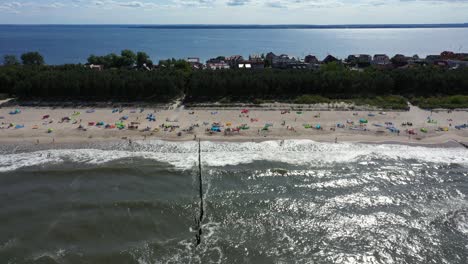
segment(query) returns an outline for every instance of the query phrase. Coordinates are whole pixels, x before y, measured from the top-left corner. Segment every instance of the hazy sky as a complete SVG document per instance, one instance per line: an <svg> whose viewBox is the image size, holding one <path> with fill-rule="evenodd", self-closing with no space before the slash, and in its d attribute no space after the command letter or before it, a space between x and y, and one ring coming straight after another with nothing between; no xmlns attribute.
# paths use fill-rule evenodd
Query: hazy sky
<svg viewBox="0 0 468 264"><path fill-rule="evenodd" d="M0 0L0 24L25 24L48 23L71 24L98 24L102 23L115 24L218 24L358 24L381 23L468 23L468 0L135 0L24 0Z"/></svg>

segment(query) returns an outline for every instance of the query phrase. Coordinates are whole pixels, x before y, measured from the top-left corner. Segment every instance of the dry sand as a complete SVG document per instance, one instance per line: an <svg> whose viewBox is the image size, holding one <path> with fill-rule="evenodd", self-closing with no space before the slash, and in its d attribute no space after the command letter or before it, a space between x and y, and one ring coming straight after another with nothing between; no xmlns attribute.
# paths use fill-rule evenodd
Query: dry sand
<svg viewBox="0 0 468 264"><path fill-rule="evenodd" d="M454 111L450 113L444 111L432 113L412 106L408 112L388 112L382 115L377 111L307 111L299 114L291 109L290 113L281 114L281 110L250 110L248 114L241 114L241 109L233 110L193 110L180 107L169 110L144 109L142 113L139 108L131 109L126 109L121 113L113 113L111 108L97 108L94 113L86 113L86 109L79 109L63 108L59 109L20 107L21 113L14 115L8 114L16 107L0 108L0 138L0 143L24 143L28 144L73 143L129 139L135 140L148 139L179 140L193 140L195 136L204 140L223 141L239 141L283 139L308 139L325 142L343 141L352 142L393 142L427 144L437 144L451 141L468 142L468 129L456 130L455 125L468 123L468 111ZM222 133L209 134L205 130L211 128L212 122L218 122L224 125L230 121L233 128L245 123L250 129L226 135ZM127 126L131 122L140 122L138 130L121 129L107 129L103 127L89 126L88 122L97 122L101 121L107 124L113 124L125 115L130 118L124 122ZM347 120L353 121L358 128L360 118L368 119L368 124L362 127L368 131L351 130L352 125L347 124ZM396 128L400 129L400 133L392 133L385 128L385 122L392 122ZM175 125L180 127L172 131L165 131L159 127L163 124ZM152 112L156 117L156 122L149 122L145 117ZM192 132L182 132L193 124L199 124ZM261 131L266 123L274 124L268 131ZM418 135L408 135L404 129L413 129ZM24 128L8 127L10 123L24 125ZM72 121L68 122L59 122L64 117L71 117ZM402 126L402 122L410 122L414 125L410 127ZM336 128L337 123L345 124L346 128ZM446 127L449 131L435 131L440 127ZM437 124L427 122L428 117L437 121ZM310 124L313 128L304 129L304 124ZM87 131L77 129L80 123ZM421 133L420 128L426 128L429 132ZM140 131L149 126L151 131ZM323 129L314 129L318 123ZM51 115L48 119L41 119L45 115ZM76 111L81 115L71 116ZM372 124L380 124L384 127L377 127ZM50 127L54 132L47 133ZM152 131L158 127L160 131ZM73 119L78 123L73 125ZM369 116L370 112L376 116ZM251 119L258 119L253 123ZM32 129L36 125L39 129ZM292 126L294 130L287 128ZM178 136L179 131L182 135Z"/></svg>

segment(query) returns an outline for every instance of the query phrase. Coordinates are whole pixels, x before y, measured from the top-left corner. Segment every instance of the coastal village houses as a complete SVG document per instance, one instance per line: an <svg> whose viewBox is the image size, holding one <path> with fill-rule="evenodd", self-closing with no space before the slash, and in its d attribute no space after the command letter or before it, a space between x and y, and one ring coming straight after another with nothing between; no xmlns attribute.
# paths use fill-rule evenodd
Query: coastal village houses
<svg viewBox="0 0 468 264"><path fill-rule="evenodd" d="M391 64L390 58L385 54L375 54L372 60L372 64L375 65L387 65Z"/></svg>
<svg viewBox="0 0 468 264"><path fill-rule="evenodd" d="M192 69L199 70L204 68L204 65L201 63L199 58L197 57L190 57L186 59L188 60L187 61L190 65Z"/></svg>
<svg viewBox="0 0 468 264"><path fill-rule="evenodd" d="M186 61L191 65L192 69L209 69L213 70L226 69L235 69L260 70L265 68L284 69L304 69L314 70L319 69L321 65L333 62L341 63L342 61L332 55L327 55L321 62L316 56L311 54L307 55L302 59L296 58L285 54L277 55L272 52L270 52L265 55L249 55L247 60L241 55L234 55L226 57L221 56L207 60L205 64L201 63L199 58L195 57L189 57ZM343 65L348 67L353 70L361 70L362 68L374 66L381 69L404 68L415 67L434 66L452 69L468 67L468 53L457 53L445 51L438 55L428 55L424 58L420 58L418 55L408 56L401 54L396 54L391 58L386 54L377 54L373 55L364 54L350 55L343 61ZM90 65L88 67L98 70L102 70L103 65Z"/></svg>
<svg viewBox="0 0 468 264"><path fill-rule="evenodd" d="M225 69L230 69L230 66L226 61L225 57L217 57L219 58L209 59L206 63L206 69L216 70Z"/></svg>

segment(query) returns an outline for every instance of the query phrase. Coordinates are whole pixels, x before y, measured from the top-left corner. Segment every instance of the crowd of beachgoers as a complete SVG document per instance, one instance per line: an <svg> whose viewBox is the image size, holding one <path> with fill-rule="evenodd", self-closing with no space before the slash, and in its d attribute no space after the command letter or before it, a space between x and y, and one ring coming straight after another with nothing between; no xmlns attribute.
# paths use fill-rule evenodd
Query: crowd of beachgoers
<svg viewBox="0 0 468 264"><path fill-rule="evenodd" d="M320 141L359 141L374 142L389 141L431 143L440 143L452 140L468 142L468 113L464 111L429 111L412 106L409 111L304 111L289 109L254 109L242 108L225 110L201 109L186 109L182 106L174 106L163 109L133 108L98 108L94 109L76 108L22 107L10 107L0 108L0 141L5 142L55 143L60 142L79 142L93 140L143 140L148 138L174 140L193 140L199 138L210 140L257 140L305 138Z"/></svg>

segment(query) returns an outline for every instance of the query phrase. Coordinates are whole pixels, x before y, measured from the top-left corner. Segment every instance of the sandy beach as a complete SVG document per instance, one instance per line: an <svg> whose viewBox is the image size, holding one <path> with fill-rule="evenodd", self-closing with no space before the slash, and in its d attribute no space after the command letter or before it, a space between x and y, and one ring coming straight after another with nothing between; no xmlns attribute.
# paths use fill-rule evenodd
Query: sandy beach
<svg viewBox="0 0 468 264"><path fill-rule="evenodd" d="M468 129L456 129L455 126L468 123L468 111L444 111L432 112L412 106L409 111L399 112L364 111L305 111L301 112L283 108L278 110L242 109L217 110L213 109L186 109L182 106L174 106L166 109L118 108L58 108L6 107L0 108L0 143L44 144L57 143L74 143L100 141L159 139L168 140L190 140L199 139L215 141L251 141L291 139L309 139L321 142L392 142L426 144L438 144L454 141L468 143ZM156 121L147 120L148 115L152 116ZM116 122L124 127L115 127ZM211 131L218 128L221 132ZM133 122L135 128L129 128ZM413 125L401 125L408 122Z"/></svg>

